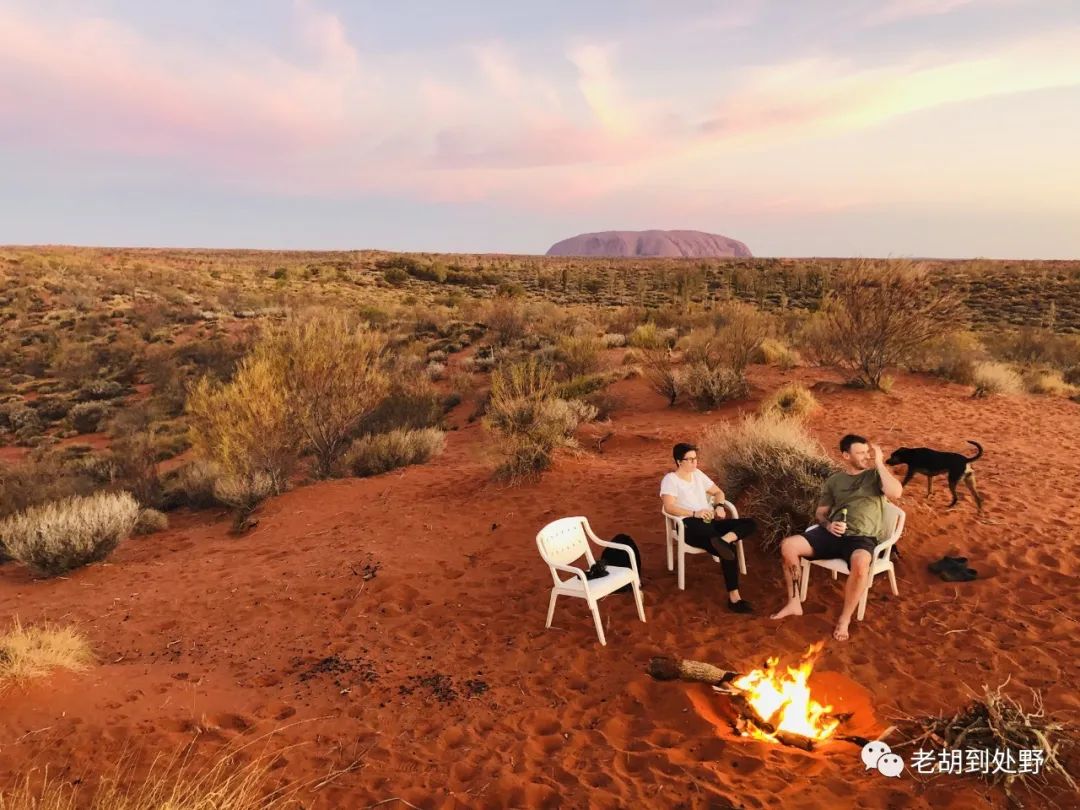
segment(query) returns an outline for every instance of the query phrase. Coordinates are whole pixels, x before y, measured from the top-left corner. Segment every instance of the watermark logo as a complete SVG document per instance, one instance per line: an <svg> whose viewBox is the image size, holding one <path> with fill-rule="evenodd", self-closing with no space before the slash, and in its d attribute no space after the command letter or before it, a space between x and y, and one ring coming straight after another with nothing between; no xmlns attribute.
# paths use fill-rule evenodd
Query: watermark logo
<svg viewBox="0 0 1080 810"><path fill-rule="evenodd" d="M1010 775L1039 774L1045 762L1044 752L1039 749L990 749L971 748L967 749L916 750L911 754L910 769L921 775L948 774L971 774L992 775L1002 773ZM904 771L906 764L902 757L892 752L889 745L881 741L871 741L862 748L861 758L867 770L876 770L888 778L898 778Z"/></svg>
<svg viewBox="0 0 1080 810"><path fill-rule="evenodd" d="M891 778L898 778L904 770L905 765L904 761L899 755L892 753L890 746L882 741L871 741L862 748L861 757L867 770L875 769L884 776Z"/></svg>

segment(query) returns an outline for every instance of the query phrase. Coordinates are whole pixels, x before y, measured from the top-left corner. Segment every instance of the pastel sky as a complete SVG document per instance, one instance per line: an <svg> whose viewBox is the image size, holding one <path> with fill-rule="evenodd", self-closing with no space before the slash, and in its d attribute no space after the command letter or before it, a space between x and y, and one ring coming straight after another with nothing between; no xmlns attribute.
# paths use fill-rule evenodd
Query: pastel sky
<svg viewBox="0 0 1080 810"><path fill-rule="evenodd" d="M542 2L377 0L0 0L0 243L285 248L374 248L421 251L542 253L554 242L585 230L695 228L744 240L756 255L1080 258L1080 3L1075 0L546 0Z"/></svg>

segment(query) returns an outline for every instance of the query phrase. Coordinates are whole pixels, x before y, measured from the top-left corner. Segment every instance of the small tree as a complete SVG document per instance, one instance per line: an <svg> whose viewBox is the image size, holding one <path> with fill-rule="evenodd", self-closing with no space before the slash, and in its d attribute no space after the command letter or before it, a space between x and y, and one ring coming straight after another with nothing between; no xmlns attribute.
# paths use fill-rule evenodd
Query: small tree
<svg viewBox="0 0 1080 810"><path fill-rule="evenodd" d="M283 491L299 457L303 436L294 418L281 364L264 353L249 356L242 361L232 381L224 385L207 376L199 380L191 390L187 403L192 444L203 456L216 462L226 474L248 477L264 474L271 479L274 493Z"/></svg>
<svg viewBox="0 0 1080 810"><path fill-rule="evenodd" d="M962 312L958 293L941 291L932 284L925 268L906 261L900 262L860 261L839 271L833 280L831 292L819 318L812 324L812 348L821 360L830 360L853 375L853 381L866 387L880 389L885 370L891 366L904 365L947 327L955 325Z"/></svg>
<svg viewBox="0 0 1080 810"><path fill-rule="evenodd" d="M752 305L743 302L733 301L721 305L717 310L718 327L715 331L712 342L725 364L729 366L736 372L741 374L773 330L773 319Z"/></svg>
<svg viewBox="0 0 1080 810"><path fill-rule="evenodd" d="M321 311L304 318L293 319L261 344L258 351L273 365L281 368L291 410L294 414L296 422L315 458L314 474L319 477L329 476L337 459L346 449L359 422L374 411L388 390L388 379L381 365L386 344L382 334L351 325L344 313Z"/></svg>

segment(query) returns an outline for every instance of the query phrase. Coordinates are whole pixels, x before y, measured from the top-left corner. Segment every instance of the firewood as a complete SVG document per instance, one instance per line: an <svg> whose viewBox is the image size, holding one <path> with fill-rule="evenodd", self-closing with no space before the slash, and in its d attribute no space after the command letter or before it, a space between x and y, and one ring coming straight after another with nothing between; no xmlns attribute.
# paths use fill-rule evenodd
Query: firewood
<svg viewBox="0 0 1080 810"><path fill-rule="evenodd" d="M704 662L666 657L654 657L649 661L648 671L651 676L658 680L681 680L714 684L723 684L739 677L739 673L728 671Z"/></svg>
<svg viewBox="0 0 1080 810"><path fill-rule="evenodd" d="M776 739L782 743L789 746L799 748L806 751L814 751L814 742L812 739L800 734L781 730L776 732Z"/></svg>

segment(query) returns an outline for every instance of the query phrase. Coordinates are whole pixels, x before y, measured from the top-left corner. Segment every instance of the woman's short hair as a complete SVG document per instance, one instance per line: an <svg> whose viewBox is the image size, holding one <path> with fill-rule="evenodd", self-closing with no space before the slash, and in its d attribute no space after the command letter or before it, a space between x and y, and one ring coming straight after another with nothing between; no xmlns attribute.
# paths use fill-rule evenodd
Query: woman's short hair
<svg viewBox="0 0 1080 810"><path fill-rule="evenodd" d="M698 449L695 445L688 443L678 443L673 448L673 457L676 462L681 462L686 454L691 451L695 451Z"/></svg>

